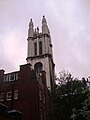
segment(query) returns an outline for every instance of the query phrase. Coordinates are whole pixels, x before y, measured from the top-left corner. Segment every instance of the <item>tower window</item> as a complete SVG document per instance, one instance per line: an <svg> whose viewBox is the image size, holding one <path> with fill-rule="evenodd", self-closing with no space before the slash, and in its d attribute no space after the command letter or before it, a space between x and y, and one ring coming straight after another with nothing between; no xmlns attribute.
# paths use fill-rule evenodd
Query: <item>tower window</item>
<svg viewBox="0 0 90 120"><path fill-rule="evenodd" d="M42 55L42 42L39 42L39 55Z"/></svg>
<svg viewBox="0 0 90 120"><path fill-rule="evenodd" d="M37 43L34 43L34 55L37 55Z"/></svg>
<svg viewBox="0 0 90 120"><path fill-rule="evenodd" d="M45 103L45 94L43 94L43 103Z"/></svg>
<svg viewBox="0 0 90 120"><path fill-rule="evenodd" d="M38 62L39 63L36 63L34 67L36 72L36 75L39 75L41 72L43 67L42 63Z"/></svg>

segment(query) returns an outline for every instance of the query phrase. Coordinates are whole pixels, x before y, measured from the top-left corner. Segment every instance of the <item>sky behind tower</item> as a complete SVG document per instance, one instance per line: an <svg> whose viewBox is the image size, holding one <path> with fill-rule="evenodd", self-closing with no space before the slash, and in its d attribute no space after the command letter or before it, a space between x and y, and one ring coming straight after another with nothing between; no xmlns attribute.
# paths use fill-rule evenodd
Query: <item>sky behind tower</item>
<svg viewBox="0 0 90 120"><path fill-rule="evenodd" d="M19 70L19 65L25 64L26 63L27 51L27 39L28 25L31 17L33 19L34 27L35 29L38 25L41 30L41 24L42 16L45 15L50 31L52 40L53 48L54 61L56 65L56 73L57 73L63 69L68 70L76 77L81 77L85 76L86 77L90 76L90 0L37 0L0 0L0 69L4 68L6 72L10 72L15 70Z"/></svg>

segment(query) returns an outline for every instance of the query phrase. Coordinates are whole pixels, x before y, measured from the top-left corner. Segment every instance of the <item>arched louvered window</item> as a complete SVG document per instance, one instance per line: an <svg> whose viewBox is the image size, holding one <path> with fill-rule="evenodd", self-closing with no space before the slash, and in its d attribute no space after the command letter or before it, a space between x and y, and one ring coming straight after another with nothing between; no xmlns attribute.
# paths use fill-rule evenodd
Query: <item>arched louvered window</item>
<svg viewBox="0 0 90 120"><path fill-rule="evenodd" d="M39 62L35 64L34 68L36 72L36 73L38 76L41 72L43 67L42 63Z"/></svg>

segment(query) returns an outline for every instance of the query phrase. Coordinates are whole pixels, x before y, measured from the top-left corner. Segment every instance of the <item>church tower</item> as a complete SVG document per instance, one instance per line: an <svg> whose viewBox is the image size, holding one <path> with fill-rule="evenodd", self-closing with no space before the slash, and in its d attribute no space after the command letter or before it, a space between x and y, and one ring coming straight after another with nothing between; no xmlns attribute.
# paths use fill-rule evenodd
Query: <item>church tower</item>
<svg viewBox="0 0 90 120"><path fill-rule="evenodd" d="M52 46L50 33L47 23L45 16L43 16L42 21L42 32L39 32L39 28L37 27L34 31L34 27L32 19L30 20L28 32L28 40L27 38L28 44L28 49L27 58L26 60L28 61L26 62L31 64L33 69L35 69L37 75L40 75L40 72L44 70L46 73L46 80L48 89L51 90L52 86L54 83L54 66L55 66L53 61Z"/></svg>

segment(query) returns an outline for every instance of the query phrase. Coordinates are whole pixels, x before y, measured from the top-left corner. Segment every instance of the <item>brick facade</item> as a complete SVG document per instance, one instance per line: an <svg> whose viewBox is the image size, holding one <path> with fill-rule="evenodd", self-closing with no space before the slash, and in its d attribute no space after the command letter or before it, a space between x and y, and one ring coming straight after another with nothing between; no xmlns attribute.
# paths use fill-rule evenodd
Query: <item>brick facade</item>
<svg viewBox="0 0 90 120"><path fill-rule="evenodd" d="M50 110L49 105L49 92L47 88L46 81L46 75L45 71L42 71L40 75L36 76L35 71L32 69L30 64L20 65L20 71L16 71L11 73L5 74L4 75L4 70L0 70L0 102L8 106L11 110L13 109L17 109L17 110L22 112L23 114L23 120L49 120L49 114ZM0 120L4 120L5 119L0 119Z"/></svg>

